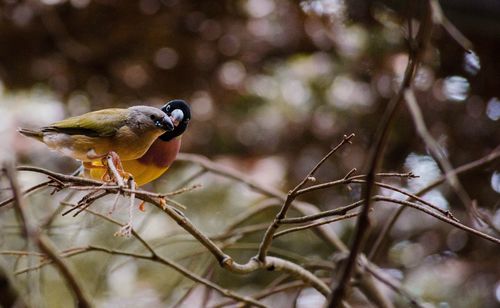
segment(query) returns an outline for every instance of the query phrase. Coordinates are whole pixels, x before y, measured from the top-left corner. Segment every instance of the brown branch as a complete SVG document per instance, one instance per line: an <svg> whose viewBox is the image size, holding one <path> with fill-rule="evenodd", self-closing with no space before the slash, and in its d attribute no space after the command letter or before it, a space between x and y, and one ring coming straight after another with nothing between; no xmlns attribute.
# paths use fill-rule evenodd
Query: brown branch
<svg viewBox="0 0 500 308"><path fill-rule="evenodd" d="M35 242L42 252L46 254L54 263L60 274L64 277L70 288L73 291L78 307L92 307L91 301L85 290L81 285L76 276L63 259L61 259L56 251L56 249L48 237L40 233L38 229L32 223L25 210L26 206L20 192L14 166L9 164L4 165L6 175L10 183L12 190L16 212L24 229L25 236L28 240L31 239Z"/></svg>
<svg viewBox="0 0 500 308"><path fill-rule="evenodd" d="M345 215L348 211L358 207L364 202L364 200L360 200L351 204L341 207L326 211L321 212L313 215L304 216L300 217L288 218L282 220L281 223L284 224L288 224L303 223L307 222L326 217L340 215Z"/></svg>
<svg viewBox="0 0 500 308"><path fill-rule="evenodd" d="M263 291L252 296L257 299L261 299L272 295L275 294L294 289L299 288L300 288L308 286L301 281L292 281L294 282L290 282L283 284L279 285L273 288L267 288ZM218 303L211 307L215 308L219 308L234 304L234 301L230 300L226 300L228 301L223 301Z"/></svg>
<svg viewBox="0 0 500 308"><path fill-rule="evenodd" d="M333 181L319 184L311 186L298 190L296 194L297 196L300 195L318 190L329 188L330 188L337 185L343 184L347 184L351 183L352 179L350 178L344 178L342 179Z"/></svg>
<svg viewBox="0 0 500 308"><path fill-rule="evenodd" d="M272 187L261 185L246 175L238 171L212 161L205 157L200 155L183 153L179 153L177 160L193 163L201 166L211 173L245 184L251 189L259 193L269 197L275 198L283 202L287 199L287 195L280 191ZM324 226L315 229L319 237L329 243L334 247L342 251L347 251L347 247L345 245L338 237L332 229ZM296 210L305 215L311 215L320 212L316 206L312 204L300 201L294 201L292 204Z"/></svg>
<svg viewBox="0 0 500 308"><path fill-rule="evenodd" d="M416 203L382 196L374 196L372 200L379 201L385 201L412 207L421 211L438 219L448 223L458 228L480 237L490 241L497 244L500 244L500 240L494 237L467 226L445 216L443 216L420 205Z"/></svg>
<svg viewBox="0 0 500 308"><path fill-rule="evenodd" d="M472 207L472 200L466 192L463 186L456 175L452 174L451 172L453 168L450 162L442 153L440 147L428 130L421 111L419 107L414 94L410 88L405 91L405 100L406 102L416 128L417 132L423 140L429 150L438 163L438 165L442 168L446 178L450 186L461 200L470 216L477 219L477 216L474 215L474 211Z"/></svg>
<svg viewBox="0 0 500 308"><path fill-rule="evenodd" d="M175 262L160 256L152 246L145 240L132 228L131 231L131 235L139 241L151 255L145 255L109 249L91 245L83 247L76 247L63 251L60 256L65 258L92 251L96 251L105 252L112 255L122 255L141 259L145 259L168 266L180 273L184 276L194 281L202 284L214 289L223 295L245 303L254 305L258 307L266 307L266 306L248 297L240 295L227 289L225 289L210 281L193 273ZM105 220L122 228L127 224L123 224L109 217L90 210L85 210L93 215ZM50 264L52 260L45 260L34 267L23 269L15 274L19 274L36 269L38 269L45 265ZM21 252L9 252L12 253L23 253Z"/></svg>
<svg viewBox="0 0 500 308"><path fill-rule="evenodd" d="M358 216L360 212L353 212L355 213L351 213L330 219L325 220L313 223L307 225L290 228L284 230L276 233L274 234L273 238L276 238L289 233L303 230L316 227L322 225L327 224L338 221L347 219Z"/></svg>
<svg viewBox="0 0 500 308"><path fill-rule="evenodd" d="M319 291L326 296L329 294L329 289L324 283L311 273L294 263L275 257L266 259L266 262L260 262L253 258L244 264L240 264L234 261L230 256L226 254L207 236L195 227L187 217L180 211L165 205L164 201L170 204L173 200L153 198L148 194L132 189L131 193L135 193L137 198L154 205L163 211L208 249L221 265L230 271L241 274L246 274L260 269L275 270L282 270L299 277L308 283L310 283ZM73 184L80 184L85 186L93 184L106 194L116 193L125 189L121 188L107 188L102 182L78 178L49 171L44 169L26 167L22 170L33 171L43 173L63 182L66 180L73 182Z"/></svg>
<svg viewBox="0 0 500 308"><path fill-rule="evenodd" d="M441 24L443 27L450 35L465 51L469 52L473 49L473 45L471 41L466 38L454 25L453 23L449 21L447 17L444 14L438 0L431 0L431 6L433 21L436 24Z"/></svg>
<svg viewBox="0 0 500 308"><path fill-rule="evenodd" d="M82 198L75 206L62 213L62 217L72 212L76 211L77 212L73 214L73 217L75 217L90 206L91 205L97 200L107 195L109 193L106 191L101 191L97 189L93 191L92 191L83 197Z"/></svg>
<svg viewBox="0 0 500 308"><path fill-rule="evenodd" d="M268 250L271 245L273 237L279 226L281 222L285 217L292 203L298 195L298 193L305 184L309 181L320 166L331 156L339 149L345 144L351 143L351 140L354 136L354 134L350 134L349 136L345 135L340 143L325 155L311 170L295 188L288 193L286 198L280 210L267 230L261 242L258 253L257 258L260 262L265 262Z"/></svg>
<svg viewBox="0 0 500 308"><path fill-rule="evenodd" d="M435 210L442 213L442 214L447 216L452 219L458 221L449 210L444 210L433 204L427 201L416 195L399 188L384 183L378 182L374 182L374 185L384 188L389 189L404 195L411 199L409 200L414 199L425 205L426 205ZM362 180L354 180L351 182L356 183L366 183L366 181Z"/></svg>
<svg viewBox="0 0 500 308"><path fill-rule="evenodd" d="M193 273L182 266L176 263L158 255L153 249L153 255L147 255L116 250L98 246L89 245L85 247L80 247L66 254L65 257L73 256L94 251L99 252L103 252L112 255L128 256L133 258L147 260L159 263L167 266L173 269L189 279L209 287L219 292L223 295L227 297L233 298L241 302L254 305L258 307L267 307L267 306L251 298L240 295L227 289L225 289L206 279Z"/></svg>
<svg viewBox="0 0 500 308"><path fill-rule="evenodd" d="M216 245L205 238L203 234L198 234L196 228L193 229L189 222L182 213L174 209L165 206L160 200L156 200L145 194L140 194L140 199L145 200L152 203L166 211L169 215L198 240L215 256L224 267L231 271L239 273L247 273L259 269L280 269L299 276L305 281L312 284L314 287L324 294L328 294L328 288L314 276L299 266L292 263L280 262L285 261L277 258L266 260L265 265L261 262L256 262L252 259L245 264L240 264L233 262L231 258L224 254ZM84 186L95 185L100 189L108 193L117 193L120 189L110 186L108 187L102 186L102 182L62 175L41 168L41 172L56 179L61 182L68 181L74 185L80 185ZM316 210L313 206L302 202L297 202L297 206L306 214ZM326 233L328 240L335 244L340 249L345 249L342 243L336 239L335 233ZM26 170L33 171L38 168L33 168L27 167ZM283 194L277 193L278 196L283 196Z"/></svg>
<svg viewBox="0 0 500 308"><path fill-rule="evenodd" d="M376 239L374 244L371 249L369 255L369 259L374 259L387 236L397 220L406 208L406 206L400 206L394 213L385 225L383 229L379 234ZM457 176L483 166L492 162L500 158L500 151L496 150L486 156L479 159L463 165L449 172ZM419 191L414 194L418 196L421 196L428 192L439 185L446 181L446 175L442 175L442 176L438 178ZM406 199L407 202L411 199Z"/></svg>
<svg viewBox="0 0 500 308"><path fill-rule="evenodd" d="M20 166L16 168L19 171L28 171L32 172L41 173L65 183L77 184L81 184L83 186L88 185L99 186L103 184L103 182L86 178L69 175L66 175L58 173L42 168L30 166Z"/></svg>
<svg viewBox="0 0 500 308"><path fill-rule="evenodd" d="M354 237L349 256L341 275L336 285L332 284L333 291L328 302L328 307L340 307L350 284L350 280L354 272L357 265L357 257L361 252L371 224L369 217L371 199L374 188L375 176L381 162L390 129L397 110L402 100L405 89L409 87L411 83L418 64L420 53L424 50L429 40L432 28L432 21L428 1L424 3L425 11L416 41L419 45L416 50L410 49L408 63L401 86L395 96L390 100L382 118L374 139L374 144L371 148L368 160L369 162L369 169L367 173L365 188L363 192L363 197L366 202L359 216L356 227ZM410 41L412 35L410 32Z"/></svg>
<svg viewBox="0 0 500 308"><path fill-rule="evenodd" d="M102 189L106 190L110 193L114 193L118 192L118 187L114 186L104 187L102 186L102 182L98 182L94 184L90 182L90 183L86 181L82 181L79 185L87 185L87 186L92 184ZM151 193L143 191L143 197L157 202L154 205L164 207L164 204L163 204L154 198L150 197L153 195L158 197L158 194ZM66 179L66 177L70 177L67 179L74 180L69 176L62 175L60 174L54 173L47 171L43 174L50 173L50 176L54 177L59 181L64 182ZM302 202L295 202L296 206L300 211L306 209L311 209L312 204L311 206L306 203ZM236 266L236 269L238 271L246 268L247 270L251 268L248 264ZM141 195L141 191L137 190L133 191L140 195ZM171 208L169 209L179 213L183 217L183 214ZM254 267L257 268L266 268L264 267ZM407 176L407 174L402 176ZM87 180L86 178L82 180ZM248 263L253 263L252 261ZM81 178L78 179L81 180Z"/></svg>
<svg viewBox="0 0 500 308"><path fill-rule="evenodd" d="M283 202L287 199L287 195L272 187L262 185L255 181L245 174L218 163L214 162L203 156L194 154L179 153L177 160L193 163L201 166L211 173L245 184L252 190L266 196L275 198ZM323 225L313 229L320 238L340 251L347 254L349 251L347 247L338 237L332 228ZM377 286L367 282L367 284L362 285L363 291L370 296L375 303L380 306L388 306L387 303L391 301L379 290ZM303 215L313 215L321 212L318 207L310 203L295 200L292 204L292 207ZM410 173L378 173L377 176L387 176L406 177L411 178L416 176ZM365 285L370 285L370 288L364 288Z"/></svg>

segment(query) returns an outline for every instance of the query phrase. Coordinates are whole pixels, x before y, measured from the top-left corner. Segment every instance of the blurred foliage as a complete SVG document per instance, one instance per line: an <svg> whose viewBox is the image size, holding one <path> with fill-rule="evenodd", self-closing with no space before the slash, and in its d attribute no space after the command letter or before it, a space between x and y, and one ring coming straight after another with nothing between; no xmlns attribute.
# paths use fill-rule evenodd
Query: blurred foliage
<svg viewBox="0 0 500 308"><path fill-rule="evenodd" d="M15 157L20 161L70 173L77 164L15 134L15 127L42 125L60 118L102 108L138 104L159 105L172 98L185 98L193 107L193 122L183 138L183 151L202 154L251 175L260 182L288 191L344 133L356 132L355 143L325 165L318 174L318 181L341 177L349 168L362 168L374 133L387 102L400 82L407 59L407 16L419 14L419 3L407 7L407 1L277 0L200 1L184 0L59 0L27 1L3 0L0 5L0 114L1 159ZM455 167L488 154L499 144L500 90L500 4L494 0L440 0L445 15L474 45L473 53L467 53L443 28L435 27L431 45L418 72L414 86L428 127ZM377 262L403 281L408 290L431 303L457 307L498 305L500 291L498 248L409 210L399 221ZM72 259L85 281L107 308L121 306L120 297L154 306L165 301L172 303L182 295L168 293L171 289L184 290L191 283L169 270L146 262L136 262L95 253ZM164 247L164 254L203 274L210 262L211 275L224 286L246 290L260 289L276 277L272 274L240 277L220 270L202 247L186 236L171 235L179 230L160 213L148 211L137 220L147 238ZM244 186L209 174L197 180L205 186L178 199L188 206L187 215L203 230L213 235L240 212L261 200ZM401 107L384 161L384 170L412 170L424 177L429 174L440 175L416 133L409 113ZM89 215L57 218L49 233L65 248L89 242L134 250L138 248L128 240L111 237L114 229ZM469 173L462 180L467 192L500 223L498 164ZM300 257L299 263L316 259L328 260L332 253L310 230L276 240L274 255L286 250L289 258ZM45 269L20 279L39 279L54 286L38 285L48 307L56 307L60 298L69 297L55 271ZM306 198L325 210L344 204L359 197L359 186L318 192ZM25 249L11 211L0 210L1 249ZM168 191L197 171L189 164L177 164L171 172L152 186L157 191ZM459 199L445 187L427 197L445 207L450 207L457 217L468 220ZM56 208L59 200L42 193L30 198L35 217L45 217ZM232 249L243 260L251 256L262 234L243 238ZM347 243L353 222L332 224ZM392 207L382 205L373 234L377 234ZM22 268L25 261L5 256L13 268ZM269 221L273 211L268 211L248 223ZM42 178L23 175L23 185L35 184ZM412 190L411 183L396 180L395 184ZM185 257L192 250L199 252L200 259ZM125 279L123 287L115 285Z"/></svg>

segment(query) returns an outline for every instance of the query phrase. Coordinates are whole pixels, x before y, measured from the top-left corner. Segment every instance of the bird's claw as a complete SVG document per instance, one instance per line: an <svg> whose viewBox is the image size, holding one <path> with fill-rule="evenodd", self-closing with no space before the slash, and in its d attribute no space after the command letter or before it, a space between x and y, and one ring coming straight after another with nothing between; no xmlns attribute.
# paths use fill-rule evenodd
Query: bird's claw
<svg viewBox="0 0 500 308"><path fill-rule="evenodd" d="M102 164L106 167L107 171L102 176L101 180L107 182L117 182L119 185L124 187L125 185L124 183L129 181L129 179L134 179L131 173L125 171L121 162L120 158L116 152L111 151L101 160Z"/></svg>

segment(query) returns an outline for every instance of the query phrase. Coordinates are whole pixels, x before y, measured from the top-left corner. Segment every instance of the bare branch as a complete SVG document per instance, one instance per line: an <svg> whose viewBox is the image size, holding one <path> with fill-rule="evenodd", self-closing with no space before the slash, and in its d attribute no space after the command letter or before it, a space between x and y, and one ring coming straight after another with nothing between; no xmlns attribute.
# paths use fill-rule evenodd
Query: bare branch
<svg viewBox="0 0 500 308"><path fill-rule="evenodd" d="M81 285L76 276L63 259L61 259L56 251L56 249L48 237L39 233L38 229L31 222L25 210L26 206L20 193L14 167L9 164L4 165L6 175L9 180L12 190L16 212L24 228L24 232L27 239L32 239L37 244L41 251L47 255L54 263L60 274L64 277L75 296L78 307L91 307L93 306L90 299L85 290Z"/></svg>
<svg viewBox="0 0 500 308"><path fill-rule="evenodd" d="M437 161L439 166L441 166L444 172L446 179L457 195L461 200L470 216L477 219L472 208L472 200L466 192L456 175L451 173L453 168L450 162L443 154L439 146L427 129L424 119L413 92L410 88L405 91L405 99L409 110L411 114L417 131L434 157Z"/></svg>
<svg viewBox="0 0 500 308"><path fill-rule="evenodd" d="M450 224L458 228L485 239L497 244L500 244L500 239L498 239L485 233L481 232L477 230L460 223L450 218L443 216L420 205L416 203L382 196L374 196L373 200L380 201L385 201L412 207L441 220Z"/></svg>
<svg viewBox="0 0 500 308"><path fill-rule="evenodd" d="M254 305L258 307L266 307L266 306L252 299L223 288L214 283L199 276L173 261L172 261L160 256L152 246L146 241L132 228L131 231L131 235L137 239L146 249L151 255L145 255L109 249L92 245L83 247L76 247L68 249L61 253L60 257L69 257L93 251L99 251L114 255L122 255L142 259L146 259L163 264L172 268L180 273L184 276L194 281L205 285L218 291L223 295L239 301ZM113 224L120 226L122 228L127 226L109 217L87 209L86 211ZM19 271L15 274L20 274L32 270L38 269L53 262L50 260L44 260L36 266ZM11 252L5 251L4 254L13 253L21 254L24 252Z"/></svg>
<svg viewBox="0 0 500 308"><path fill-rule="evenodd" d="M408 62L402 83L397 93L390 100L382 118L374 139L375 141L371 149L368 160L369 162L369 170L367 174L365 188L363 194L366 203L363 207L359 216L350 253L341 276L336 285L332 285L333 292L329 300L328 307L340 307L344 298L350 282L351 277L354 272L357 265L357 258L363 248L367 233L370 228L370 222L369 215L371 198L373 191L376 173L381 162L390 129L397 110L402 100L405 89L410 86L417 67L420 55L425 49L431 34L432 26L431 14L428 1L424 3L425 11L416 41L418 45L416 50L410 49ZM411 32L409 36L411 41L412 36Z"/></svg>
<svg viewBox="0 0 500 308"><path fill-rule="evenodd" d="M327 224L338 221L358 216L360 212L353 212L355 213L351 213L330 219L317 222L302 226L295 227L291 228L275 233L273 238L276 238L289 233L303 230L316 227L322 225Z"/></svg>
<svg viewBox="0 0 500 308"><path fill-rule="evenodd" d="M438 0L431 0L431 6L432 12L433 22L437 24L441 24L443 27L450 35L465 51L469 52L473 49L473 45L471 41L466 38L466 36L461 33L448 19L444 14Z"/></svg>
<svg viewBox="0 0 500 308"><path fill-rule="evenodd" d="M383 229L379 234L375 242L370 251L369 255L369 259L373 259L377 254L380 248L383 241L387 236L397 220L406 208L406 206L402 206L398 208L385 225ZM459 175L483 166L492 162L500 158L500 151L496 150L488 155L477 160L466 164L459 167L451 171L450 170L450 174ZM446 181L446 175L442 175L442 176L426 186L419 191L414 194L418 196L421 196L429 191L434 188ZM411 199L407 199L408 202Z"/></svg>
<svg viewBox="0 0 500 308"><path fill-rule="evenodd" d="M350 210L359 207L364 201L365 200L360 200L351 204L341 207L311 215L293 218L287 218L282 220L281 223L284 224L288 224L303 223L307 222L326 217L340 215L344 215Z"/></svg>
<svg viewBox="0 0 500 308"><path fill-rule="evenodd" d="M407 299L410 304L414 307L423 308L424 306L415 298L398 282L384 274L381 270L377 268L367 260L363 257L364 258L360 258L361 263L364 268L375 278L379 281L383 283L391 289L402 296L403 298Z"/></svg>
<svg viewBox="0 0 500 308"><path fill-rule="evenodd" d="M268 249L271 245L274 234L277 230L281 222L285 217L292 203L299 194L299 192L301 189L309 180L323 163L339 149L345 144L351 143L351 140L354 136L354 134L350 134L349 136L345 135L340 143L324 156L311 170L297 186L287 194L287 196L280 210L267 230L262 240L260 245L259 250L257 257L260 262L265 262Z"/></svg>
<svg viewBox="0 0 500 308"><path fill-rule="evenodd" d="M424 204L437 211L442 213L442 214L447 216L454 220L458 221L452 214L449 210L444 210L429 202L416 195L399 188L384 183L378 182L374 182L374 185L384 188L392 190L404 195L410 198L410 199L414 199ZM354 180L351 182L356 183L366 183L366 181L362 180Z"/></svg>

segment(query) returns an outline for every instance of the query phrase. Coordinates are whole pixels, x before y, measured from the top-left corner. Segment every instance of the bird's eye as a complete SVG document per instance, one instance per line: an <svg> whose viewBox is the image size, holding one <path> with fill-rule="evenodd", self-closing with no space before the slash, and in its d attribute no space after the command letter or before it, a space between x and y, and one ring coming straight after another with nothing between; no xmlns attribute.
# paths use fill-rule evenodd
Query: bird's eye
<svg viewBox="0 0 500 308"><path fill-rule="evenodd" d="M150 115L150 119L153 120L155 120L155 116L154 115Z"/></svg>

